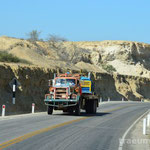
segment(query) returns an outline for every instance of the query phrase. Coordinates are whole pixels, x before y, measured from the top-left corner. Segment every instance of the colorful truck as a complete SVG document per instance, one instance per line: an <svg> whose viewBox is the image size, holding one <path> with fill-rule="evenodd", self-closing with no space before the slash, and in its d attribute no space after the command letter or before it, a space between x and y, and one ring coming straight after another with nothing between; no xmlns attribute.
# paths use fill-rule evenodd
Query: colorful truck
<svg viewBox="0 0 150 150"><path fill-rule="evenodd" d="M75 112L76 115L80 115L81 109L85 110L87 112L85 113L95 114L99 105L99 101L98 96L94 94L93 89L94 87L92 82L90 78L90 74L89 72L88 76L84 76L81 74L76 74L64 73L66 74L62 74L54 75L54 79L52 80L50 80L49 89L49 94L46 94L44 99L45 103L47 106L47 112L49 115L53 113L53 110L63 110L63 112L67 112L71 113Z"/></svg>

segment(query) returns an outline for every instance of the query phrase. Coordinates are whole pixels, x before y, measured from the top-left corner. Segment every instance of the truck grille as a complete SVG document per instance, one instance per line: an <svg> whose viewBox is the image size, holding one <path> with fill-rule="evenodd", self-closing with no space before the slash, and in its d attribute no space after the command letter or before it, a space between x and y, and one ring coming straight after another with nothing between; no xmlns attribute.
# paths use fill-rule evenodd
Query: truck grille
<svg viewBox="0 0 150 150"><path fill-rule="evenodd" d="M68 88L55 88L54 95L54 99L68 99Z"/></svg>

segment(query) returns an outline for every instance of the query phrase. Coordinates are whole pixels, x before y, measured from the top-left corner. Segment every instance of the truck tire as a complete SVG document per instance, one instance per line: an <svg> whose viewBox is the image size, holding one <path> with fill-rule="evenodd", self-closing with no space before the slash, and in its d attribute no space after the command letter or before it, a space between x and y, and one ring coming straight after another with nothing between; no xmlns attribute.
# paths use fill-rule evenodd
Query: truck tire
<svg viewBox="0 0 150 150"><path fill-rule="evenodd" d="M86 109L86 113L89 114L90 112L90 111L87 107Z"/></svg>
<svg viewBox="0 0 150 150"><path fill-rule="evenodd" d="M80 104L77 104L76 108L75 109L75 115L79 116L81 112Z"/></svg>
<svg viewBox="0 0 150 150"><path fill-rule="evenodd" d="M47 111L48 115L52 115L53 111L53 107L52 106L48 106L47 109Z"/></svg>
<svg viewBox="0 0 150 150"><path fill-rule="evenodd" d="M88 101L86 105L86 109L85 109L87 114L96 114L97 108L97 102L95 101Z"/></svg>
<svg viewBox="0 0 150 150"><path fill-rule="evenodd" d="M88 102L87 100L85 109L87 114L91 113L91 105L89 100Z"/></svg>
<svg viewBox="0 0 150 150"><path fill-rule="evenodd" d="M97 110L97 102L95 101L93 101L93 102L92 106L93 104L92 109L92 113L95 114L96 114Z"/></svg>

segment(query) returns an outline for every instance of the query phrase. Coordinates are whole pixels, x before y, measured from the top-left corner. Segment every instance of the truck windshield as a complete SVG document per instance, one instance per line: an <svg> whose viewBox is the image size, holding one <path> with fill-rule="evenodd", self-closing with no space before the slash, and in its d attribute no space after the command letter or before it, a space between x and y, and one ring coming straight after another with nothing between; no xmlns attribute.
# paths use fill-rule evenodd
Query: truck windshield
<svg viewBox="0 0 150 150"><path fill-rule="evenodd" d="M75 79L56 79L56 85L64 84L69 85L75 85Z"/></svg>

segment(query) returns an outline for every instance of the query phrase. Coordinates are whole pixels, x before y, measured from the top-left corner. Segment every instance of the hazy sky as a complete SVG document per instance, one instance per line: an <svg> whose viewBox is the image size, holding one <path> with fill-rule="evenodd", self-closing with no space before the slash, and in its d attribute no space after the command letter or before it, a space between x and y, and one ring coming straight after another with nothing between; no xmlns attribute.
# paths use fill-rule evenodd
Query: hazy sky
<svg viewBox="0 0 150 150"><path fill-rule="evenodd" d="M0 36L3 35L20 38L27 38L26 34L34 29L41 31L41 38L46 38L48 34L56 34L65 37L69 40L74 41L91 41L114 40L121 40L138 41L143 42L150 43L150 0L0 0Z"/></svg>

